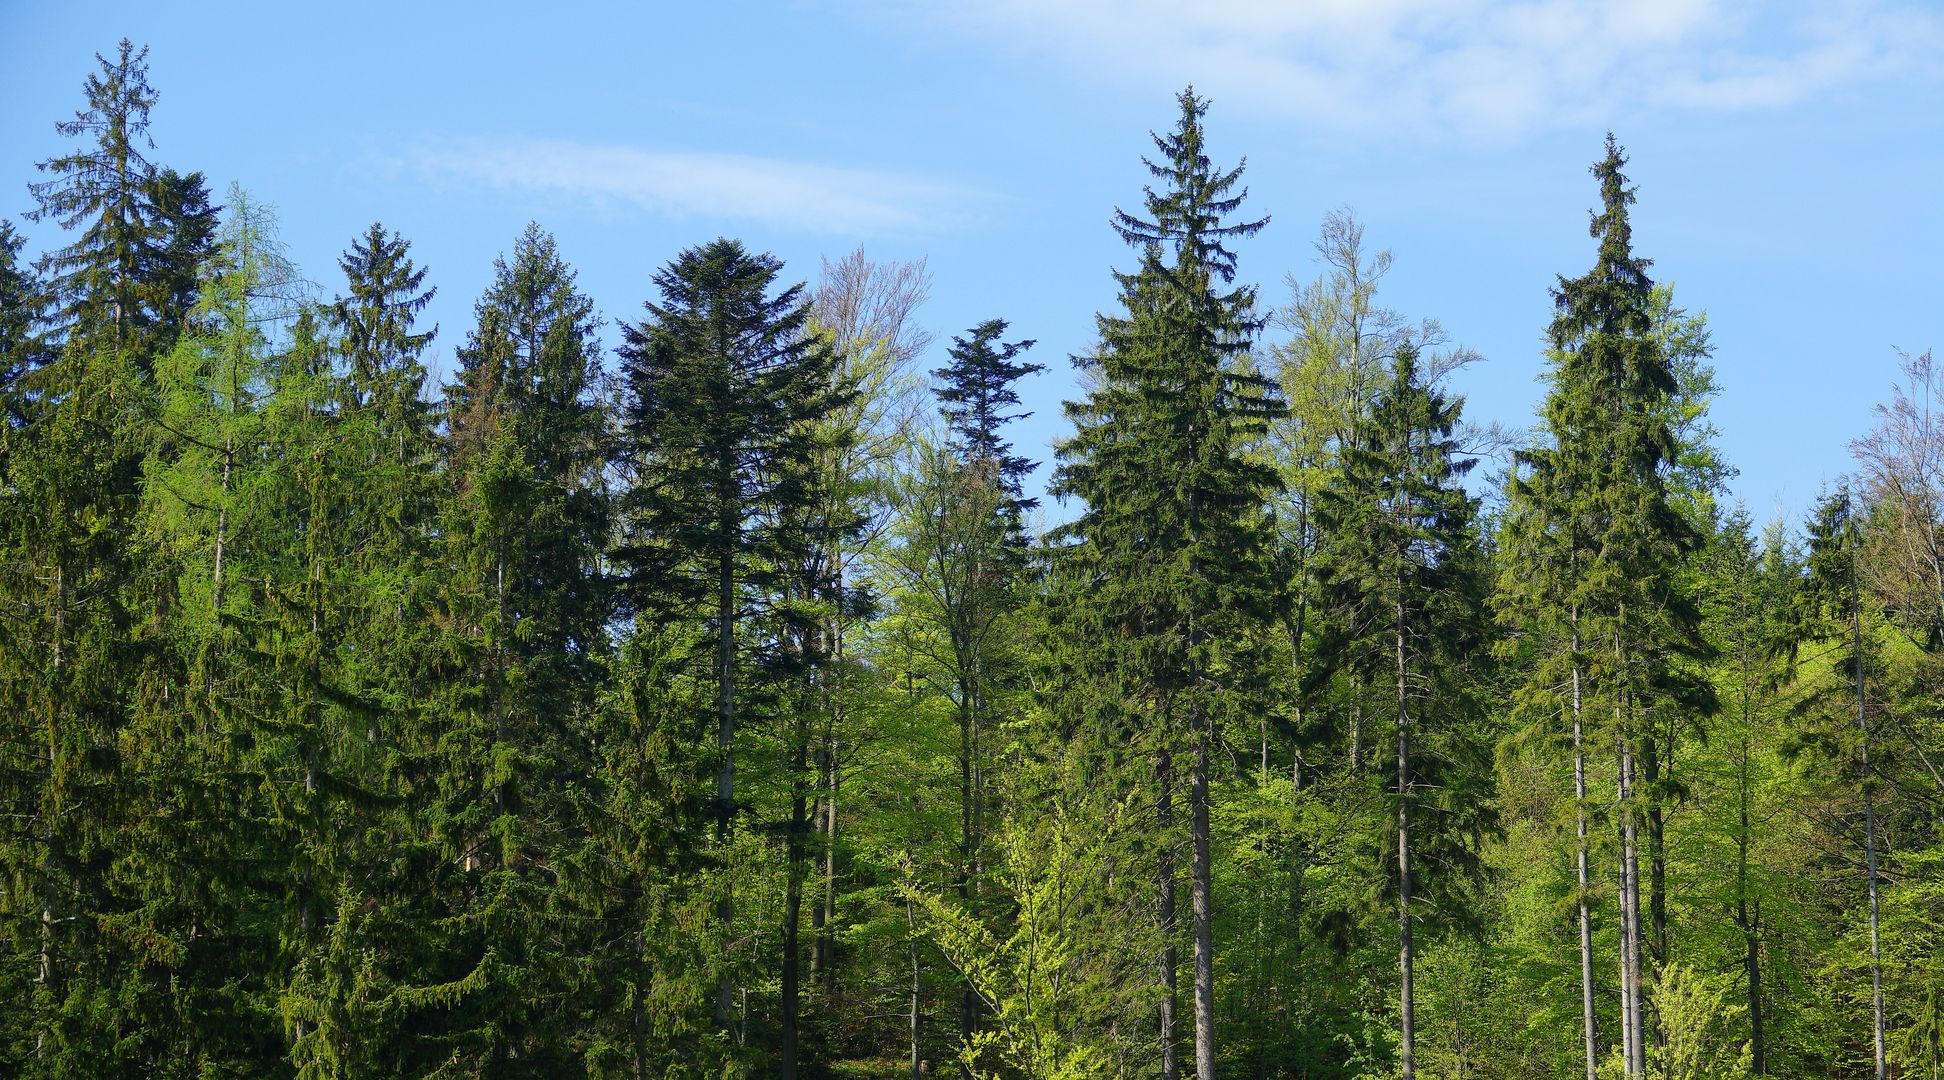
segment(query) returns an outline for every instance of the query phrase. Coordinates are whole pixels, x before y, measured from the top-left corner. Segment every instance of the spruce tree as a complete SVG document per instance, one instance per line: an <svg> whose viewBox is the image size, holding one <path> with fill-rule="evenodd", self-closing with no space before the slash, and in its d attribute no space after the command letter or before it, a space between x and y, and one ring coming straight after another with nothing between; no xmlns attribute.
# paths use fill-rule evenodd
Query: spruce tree
<svg viewBox="0 0 1944 1080"><path fill-rule="evenodd" d="M354 411L374 408L384 415L384 422L406 432L418 427L427 409L419 396L426 375L420 358L436 334L437 326L422 331L415 328L413 320L433 298L437 289L423 287L427 269L415 266L409 255L410 243L376 222L341 255L338 263L347 280L348 292L339 296L333 304L338 340L346 361L347 408Z"/></svg>
<svg viewBox="0 0 1944 1080"><path fill-rule="evenodd" d="M81 230L70 244L44 254L40 267L56 298L51 318L58 337L107 342L113 349L128 349L144 365L154 344L150 336L163 314L157 303L171 290L156 287L166 280L182 281L181 271L167 256L168 222L156 203L158 172L145 153L154 148L147 129L156 94L147 81L147 47L138 49L124 37L114 61L96 54L100 69L85 80L87 107L55 126L62 136L84 139L84 146L36 165L49 178L29 185L38 207L27 215L31 221L54 220L63 230ZM207 243L206 219L196 225Z"/></svg>
<svg viewBox="0 0 1944 1080"><path fill-rule="evenodd" d="M1247 450L1281 408L1271 385L1248 365L1248 348L1261 325L1252 288L1233 285L1237 259L1226 245L1259 232L1267 220L1230 221L1246 194L1237 188L1242 168L1214 169L1204 147L1205 101L1188 89L1179 96L1180 122L1167 136L1153 136L1159 157L1145 163L1160 185L1145 189L1144 217L1117 210L1113 227L1141 256L1138 270L1117 275L1123 314L1098 317L1102 348L1090 365L1098 383L1086 400L1066 407L1078 431L1063 447L1054 491L1084 502L1080 516L1063 531L1078 581L1072 618L1097 649L1095 662L1109 670L1132 708L1115 737L1153 756L1158 839L1157 871L1162 934L1173 935L1173 768L1177 747L1188 750L1196 1075L1213 1080L1216 1056L1209 784L1217 721L1242 677L1225 655L1230 643L1272 617L1266 502L1278 483L1274 469ZM1161 956L1163 1075L1174 1076L1173 945ZM1185 748L1175 726L1185 720Z"/></svg>
<svg viewBox="0 0 1944 1080"><path fill-rule="evenodd" d="M19 261L23 240L11 221L0 220L0 424L13 427L27 423L35 396L31 374L49 364L55 353L45 337L49 292L33 269Z"/></svg>
<svg viewBox="0 0 1944 1080"><path fill-rule="evenodd" d="M989 319L970 329L971 338L956 336L948 353L951 363L932 373L940 382L936 391L941 413L953 435L953 445L968 466L991 472L995 482L1008 493L1007 511L1017 529L1019 517L1037 506L1037 499L1022 498L1022 482L1035 466L1031 460L1015 454L1000 432L1005 424L1031 416L1031 412L1008 412L1021 404L1015 385L1022 378L1045 369L1043 365L1019 362L1015 358L1035 344L1031 339L1008 343L1001 340L1009 324L1003 319Z"/></svg>
<svg viewBox="0 0 1944 1080"><path fill-rule="evenodd" d="M771 293L782 264L725 239L685 251L655 276L661 299L647 303L643 322L624 325L620 356L626 388L616 455L627 480L616 501L622 540L613 553L626 601L638 612L665 621L693 621L707 626L717 734L715 842L727 846L736 815L736 741L753 691L771 690L802 657L787 656L783 641L802 641L801 615L788 604L797 568L816 558L820 536L804 526L805 511L816 497L817 421L845 404L850 395L834 377L838 355L807 330L811 312L800 284ZM717 1027L728 1028L735 974L725 965L716 986ZM719 901L716 930L727 942L732 909L726 893Z"/></svg>
<svg viewBox="0 0 1944 1080"><path fill-rule="evenodd" d="M436 741L447 725L432 701L435 627L430 617L437 454L429 406L418 396L425 374L418 357L431 338L413 325L426 297L404 241L375 226L340 259L347 287L322 320L301 319L278 395L288 395L291 470L279 501L306 541L287 569L304 584L282 591L277 655L299 668L288 675L294 740L283 747L300 763L288 817L295 825L293 971L279 1007L289 1027L299 1074L335 1071L410 1072L446 1056L437 1003L469 986L447 966L461 961L439 950L437 894L425 888L445 854L430 820Z"/></svg>
<svg viewBox="0 0 1944 1080"><path fill-rule="evenodd" d="M482 1073L557 1072L569 1062L576 929L553 921L554 865L571 844L568 786L592 767L586 751L605 643L606 604L599 563L606 539L606 415L594 396L599 376L596 318L549 235L529 224L476 306L476 326L459 352L459 379L447 389L447 467L431 602L440 629L429 675L439 719L428 733L437 776L427 813L445 851L434 882L443 913L439 950L459 960L447 975L463 979L478 971L486 983L445 1010L443 1036L454 1057Z"/></svg>
<svg viewBox="0 0 1944 1080"><path fill-rule="evenodd" d="M1358 669L1370 684L1390 683L1394 708L1394 780L1388 802L1396 918L1399 943L1399 1075L1416 1076L1414 929L1428 919L1462 923L1467 896L1482 880L1479 844L1493 826L1489 745L1482 726L1481 681L1475 662L1485 638L1483 556L1473 527L1477 503L1459 484L1475 461L1459 458L1454 434L1462 405L1425 385L1416 348L1406 343L1395 357L1392 379L1340 449L1342 467L1320 494L1317 523L1328 540L1317 568L1328 627L1318 647L1319 662L1336 671ZM1427 876L1417 866L1437 867Z"/></svg>
<svg viewBox="0 0 1944 1080"><path fill-rule="evenodd" d="M1622 172L1626 158L1609 134L1606 156L1592 167L1603 197L1588 230L1598 242L1595 266L1581 277L1559 280L1550 332L1551 368L1543 444L1520 455L1508 519L1507 614L1532 621L1544 641L1527 681L1526 706L1541 710L1558 687L1568 691L1580 832L1586 819L1585 760L1594 723L1587 701L1597 699L1605 722L1597 728L1612 744L1616 771L1622 1058L1627 1077L1645 1075L1648 1036L1638 854L1640 826L1663 796L1654 782L1668 749L1656 737L1655 718L1667 709L1700 716L1713 708L1712 693L1696 679L1692 663L1709 655L1684 570L1702 538L1670 499L1668 476L1679 447L1670 423L1679 383L1655 329L1650 262L1632 253L1629 208L1636 197ZM1588 1077L1596 1070L1589 911L1581 910L1582 985ZM1582 870L1580 892L1590 889L1590 877ZM1650 783L1640 787L1643 762Z"/></svg>
<svg viewBox="0 0 1944 1080"><path fill-rule="evenodd" d="M217 252L219 207L212 203L202 172L183 174L167 167L159 169L151 180L149 195L160 240L152 254L152 265L144 269L149 300L162 341L170 341L185 328L204 276L204 264Z"/></svg>

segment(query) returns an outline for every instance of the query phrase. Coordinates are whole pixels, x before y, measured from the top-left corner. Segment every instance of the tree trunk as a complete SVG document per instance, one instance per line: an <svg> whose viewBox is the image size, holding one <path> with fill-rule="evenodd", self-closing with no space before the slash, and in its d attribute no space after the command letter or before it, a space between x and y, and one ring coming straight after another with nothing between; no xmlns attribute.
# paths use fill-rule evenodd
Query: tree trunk
<svg viewBox="0 0 1944 1080"><path fill-rule="evenodd" d="M804 780L808 770L807 749L808 731L800 729L790 762L792 797L786 844L786 891L782 927L780 1076L785 1080L795 1080L798 1067L800 1001L801 997L799 955L802 896L807 858L804 838L810 827L808 786Z"/></svg>
<svg viewBox="0 0 1944 1080"><path fill-rule="evenodd" d="M1861 736L1860 751L1866 830L1866 856L1873 1002L1874 1080L1887 1080L1886 1027L1882 988L1882 971L1879 930L1879 889L1874 808L1863 665L1863 651L1860 614L1860 595L1853 604L1853 643L1856 661L1855 683L1858 721Z"/></svg>
<svg viewBox="0 0 1944 1080"><path fill-rule="evenodd" d="M1628 994L1627 1011L1630 1023L1628 1035L1631 1054L1629 1076L1645 1077L1645 1005L1640 899L1639 832L1635 809L1635 761L1633 751L1623 728L1621 763L1623 797L1622 820L1622 847L1626 926L1624 956Z"/></svg>
<svg viewBox="0 0 1944 1080"><path fill-rule="evenodd" d="M1191 784L1191 892L1194 958L1194 1007L1196 1080L1215 1080L1213 947L1212 942L1212 871L1210 845L1209 769L1210 731L1199 699L1190 713L1195 743L1195 754Z"/></svg>
<svg viewBox="0 0 1944 1080"><path fill-rule="evenodd" d="M1576 814L1578 911L1582 1000L1582 1033L1585 1056L1586 1080L1597 1080L1598 1053L1597 1040L1597 1020L1593 979L1594 971L1589 897L1590 881L1587 802L1587 775L1583 725L1581 672L1578 662L1579 639L1575 628L1572 644L1575 656L1571 679Z"/></svg>
<svg viewBox="0 0 1944 1080"><path fill-rule="evenodd" d="M959 894L961 906L967 911L971 910L975 864L974 714L976 706L971 686L960 687L960 740L959 771L961 820ZM963 1041L969 1046L977 1024L977 996L969 980L960 989L960 1030ZM971 1075L969 1065L961 1064L961 1074L969 1080Z"/></svg>
<svg viewBox="0 0 1944 1080"><path fill-rule="evenodd" d="M910 1051L909 1065L913 1080L918 1080L923 1074L921 1051L921 982L920 955L912 901L908 897L905 902L909 937L909 956L911 971L908 1018Z"/></svg>
<svg viewBox="0 0 1944 1080"><path fill-rule="evenodd" d="M1414 954L1410 906L1412 892L1408 811L1410 794L1408 683L1403 605L1401 599L1396 606L1397 630L1395 641L1397 694L1396 760L1398 901L1400 1000L1400 1040L1399 1059L1401 1080L1415 1080Z"/></svg>
<svg viewBox="0 0 1944 1080"><path fill-rule="evenodd" d="M1159 1009L1161 1057L1161 1080L1179 1080L1178 1050L1175 1037L1177 976L1174 843L1174 809L1172 791L1172 753L1164 744L1156 759L1157 798L1156 809L1157 831L1161 839L1157 856L1158 915L1163 944L1159 959L1161 994ZM1169 736L1164 722L1163 740Z"/></svg>
<svg viewBox="0 0 1944 1080"><path fill-rule="evenodd" d="M1648 931L1646 938L1647 957L1652 963L1643 965L1642 1020L1643 1040L1650 1036L1656 1049L1665 1048L1665 1037L1651 988L1658 987L1661 969L1669 957L1664 815L1660 801L1663 777L1671 773L1674 731L1670 724L1665 745L1652 730L1641 740L1641 761L1646 779L1645 814L1649 868L1648 879Z"/></svg>
<svg viewBox="0 0 1944 1080"><path fill-rule="evenodd" d="M811 907L813 939L809 962L810 980L813 985L829 988L828 951L830 947L828 906L831 897L833 838L829 825L835 794L830 791L833 755L830 741L827 736L816 751L814 763L817 775L817 787L822 794L812 803L812 819L819 838L822 886Z"/></svg>
<svg viewBox="0 0 1944 1080"><path fill-rule="evenodd" d="M1759 904L1750 906L1748 873L1749 851L1752 837L1750 815L1752 749L1749 738L1744 734L1741 741L1741 758L1738 771L1737 893L1736 924L1742 935L1750 1027L1751 1064L1755 1076L1766 1076L1766 1043L1762 1005L1759 926ZM1750 721L1745 674L1743 701L1743 727L1746 732Z"/></svg>
<svg viewBox="0 0 1944 1080"><path fill-rule="evenodd" d="M726 848L729 839L733 808L734 764L732 745L734 736L735 606L733 553L726 546L719 557L717 609L718 627L715 663L717 674L718 751L721 757L717 773L715 838L719 848ZM731 1030L734 996L731 978L726 967L716 986L715 1019L720 1030ZM726 963L730 949L731 899L726 887L717 902L717 922L723 937ZM733 524L725 518L722 524L725 538L733 532Z"/></svg>
<svg viewBox="0 0 1944 1080"><path fill-rule="evenodd" d="M224 554L227 525L227 504L232 468L232 439L226 438L221 474L219 507L214 544L214 557L212 591L212 616L220 619L222 604L224 580Z"/></svg>
<svg viewBox="0 0 1944 1080"><path fill-rule="evenodd" d="M40 886L42 903L39 926L39 951L36 981L45 993L54 994L56 982L56 927L58 922L57 895L54 878L58 862L56 855L57 823L61 811L57 794L55 803L46 807L47 818L42 831L43 849ZM52 646L50 659L54 685L60 688L64 669L65 603L66 597L64 567L57 562L53 574ZM47 789L57 793L61 782L57 736L59 712L47 702L42 704L47 716ZM35 1058L43 1056L52 1025L44 1025L36 1035Z"/></svg>
<svg viewBox="0 0 1944 1080"><path fill-rule="evenodd" d="M1635 1050L1635 997L1632 977L1630 936L1633 923L1629 906L1631 894L1629 887L1626 818L1627 808L1624 733L1616 731L1615 828L1619 854L1617 899L1618 909L1618 966L1620 986L1622 1061L1624 1075L1630 1080L1635 1080L1634 1064ZM1616 724L1619 720L1619 708L1616 704Z"/></svg>

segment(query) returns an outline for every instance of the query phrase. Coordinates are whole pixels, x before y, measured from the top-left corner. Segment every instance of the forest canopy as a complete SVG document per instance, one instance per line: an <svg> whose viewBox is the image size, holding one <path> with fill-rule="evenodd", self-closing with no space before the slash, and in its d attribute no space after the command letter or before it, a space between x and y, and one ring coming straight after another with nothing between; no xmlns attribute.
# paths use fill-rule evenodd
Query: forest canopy
<svg viewBox="0 0 1944 1080"><path fill-rule="evenodd" d="M1944 374L1921 352L1805 520L1758 521L1729 498L1704 297L1676 296L1634 241L1627 150L1593 141L1583 256L1529 303L1546 365L1540 410L1520 431L1467 420L1463 387L1476 353L1377 296L1390 262L1347 211L1321 223L1321 274L1265 297L1241 242L1267 227L1206 98L1187 88L1128 159L1147 179L1107 212L1124 250L1084 353L1049 357L1000 310L963 329L927 325L928 266L849 251L810 273L724 237L641 264L635 310L602 314L542 224L511 237L466 325L444 337L424 320L437 278L383 222L348 238L329 286L294 266L263 195L163 164L145 49L126 40L98 61L28 192L46 250L0 219L0 1001L0 1074L24 1077L1036 1077L1549 1078L1944 1077ZM1078 388L1051 463L1015 445L1033 373L1070 363Z"/></svg>

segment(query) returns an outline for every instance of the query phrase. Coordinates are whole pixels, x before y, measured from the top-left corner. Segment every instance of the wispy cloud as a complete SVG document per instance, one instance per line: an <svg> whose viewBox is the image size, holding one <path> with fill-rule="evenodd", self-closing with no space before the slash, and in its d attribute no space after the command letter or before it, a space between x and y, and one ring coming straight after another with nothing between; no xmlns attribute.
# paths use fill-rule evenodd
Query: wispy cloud
<svg viewBox="0 0 1944 1080"><path fill-rule="evenodd" d="M1283 113L1318 125L1388 135L1444 131L1466 136L1505 137L1612 118L1619 111L1645 108L1731 110L1792 105L1850 84L1907 77L1934 80L1944 67L1944 11L1929 0L1199 0L963 0L952 7L902 7L907 14L1031 51L1092 75L1147 85L1157 78L1176 86L1191 81L1232 103Z"/></svg>
<svg viewBox="0 0 1944 1080"><path fill-rule="evenodd" d="M540 139L501 140L465 139L432 144L417 151L405 163L428 179L555 194L634 206L671 217L762 223L806 231L856 235L929 233L964 225L978 213L987 196L963 185L900 173L756 156Z"/></svg>

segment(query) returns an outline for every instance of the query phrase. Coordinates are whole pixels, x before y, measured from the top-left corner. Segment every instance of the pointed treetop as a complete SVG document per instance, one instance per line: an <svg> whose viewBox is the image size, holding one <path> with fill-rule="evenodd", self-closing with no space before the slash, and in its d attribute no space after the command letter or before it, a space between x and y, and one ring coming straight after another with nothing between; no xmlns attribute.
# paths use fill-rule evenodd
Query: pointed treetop
<svg viewBox="0 0 1944 1080"><path fill-rule="evenodd" d="M1160 160L1143 156L1143 163L1152 176L1165 182L1162 192L1147 184L1143 189L1145 219L1116 208L1111 225L1124 240L1136 247L1174 248L1178 262L1201 265L1226 283L1233 280L1237 261L1223 241L1252 236L1268 224L1269 218L1224 224L1222 219L1237 210L1247 196L1247 189L1234 190L1246 166L1246 158L1227 171L1216 171L1205 151L1203 121L1210 102L1196 95L1191 86L1176 96L1182 112L1176 130L1165 136L1150 132Z"/></svg>

